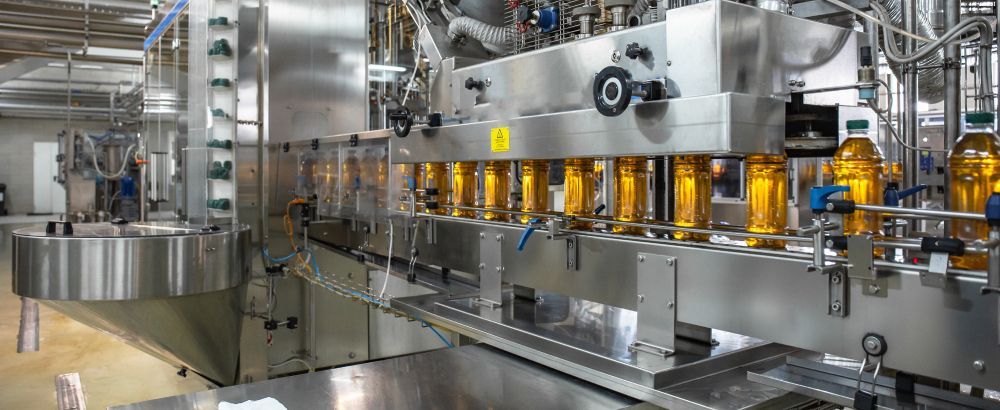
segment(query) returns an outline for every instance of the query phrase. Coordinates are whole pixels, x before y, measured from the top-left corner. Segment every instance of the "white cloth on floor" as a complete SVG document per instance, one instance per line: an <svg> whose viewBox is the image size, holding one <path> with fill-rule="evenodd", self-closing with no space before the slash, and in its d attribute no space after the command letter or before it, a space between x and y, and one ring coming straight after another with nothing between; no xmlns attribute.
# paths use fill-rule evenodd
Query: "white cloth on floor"
<svg viewBox="0 0 1000 410"><path fill-rule="evenodd" d="M250 400L236 404L223 401L219 403L218 410L288 410L279 401L270 397L258 400Z"/></svg>

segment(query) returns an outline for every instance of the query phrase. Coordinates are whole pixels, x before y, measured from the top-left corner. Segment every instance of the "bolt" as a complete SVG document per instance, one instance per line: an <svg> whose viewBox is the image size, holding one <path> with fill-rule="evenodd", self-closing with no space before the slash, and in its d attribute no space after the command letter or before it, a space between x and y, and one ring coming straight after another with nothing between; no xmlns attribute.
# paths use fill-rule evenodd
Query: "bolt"
<svg viewBox="0 0 1000 410"><path fill-rule="evenodd" d="M568 241L567 243L567 247L569 248L573 248L574 247L574 243L572 241Z"/></svg>
<svg viewBox="0 0 1000 410"><path fill-rule="evenodd" d="M485 264L484 263L480 263L479 265L479 269L482 270L485 268Z"/></svg>
<svg viewBox="0 0 1000 410"><path fill-rule="evenodd" d="M831 310L833 310L835 312L840 312L842 308L842 306L840 302L838 301L836 301L831 304Z"/></svg>
<svg viewBox="0 0 1000 410"><path fill-rule="evenodd" d="M573 262L567 262L568 267L573 267Z"/></svg>
<svg viewBox="0 0 1000 410"><path fill-rule="evenodd" d="M838 273L832 275L831 279L834 284L840 284L842 280L841 275Z"/></svg>
<svg viewBox="0 0 1000 410"><path fill-rule="evenodd" d="M480 233L480 238L483 239L485 239L485 233L480 232L482 233Z"/></svg>
<svg viewBox="0 0 1000 410"><path fill-rule="evenodd" d="M666 261L667 266L673 266L674 262L675 261L671 258L668 258Z"/></svg>
<svg viewBox="0 0 1000 410"><path fill-rule="evenodd" d="M501 267L499 266L498 266L494 269L498 272L502 271L501 270Z"/></svg>
<svg viewBox="0 0 1000 410"><path fill-rule="evenodd" d="M865 345L865 349L868 351L875 352L879 351L881 347L881 344L877 338L873 337L869 337L864 340Z"/></svg>
<svg viewBox="0 0 1000 410"><path fill-rule="evenodd" d="M618 50L614 50L612 54L612 55L611 59L613 63L618 63L621 59L621 52Z"/></svg>
<svg viewBox="0 0 1000 410"><path fill-rule="evenodd" d="M488 87L492 85L492 81L490 77L486 77L484 81L484 85Z"/></svg>
<svg viewBox="0 0 1000 410"><path fill-rule="evenodd" d="M876 294L880 292L880 290L881 290L879 286L875 284L869 284L868 289L869 293L874 294Z"/></svg>
<svg viewBox="0 0 1000 410"><path fill-rule="evenodd" d="M644 301L644 295L640 294L639 296L638 294L638 303L643 303Z"/></svg>
<svg viewBox="0 0 1000 410"><path fill-rule="evenodd" d="M353 352L349 352L348 356L351 360L352 359L356 358L357 354Z"/></svg>
<svg viewBox="0 0 1000 410"><path fill-rule="evenodd" d="M501 241L503 237L502 234L497 234L496 236L496 240L499 241Z"/></svg>
<svg viewBox="0 0 1000 410"><path fill-rule="evenodd" d="M976 371L983 372L985 369L985 363L983 360L979 359L980 360L976 360L972 363L973 367Z"/></svg>
<svg viewBox="0 0 1000 410"><path fill-rule="evenodd" d="M645 261L645 256L641 255L639 255L638 260L641 263Z"/></svg>
<svg viewBox="0 0 1000 410"><path fill-rule="evenodd" d="M667 304L668 309L673 309L675 303L673 302L675 301L669 301Z"/></svg>
<svg viewBox="0 0 1000 410"><path fill-rule="evenodd" d="M672 65L672 61L668 60L666 63L667 66L671 66Z"/></svg>

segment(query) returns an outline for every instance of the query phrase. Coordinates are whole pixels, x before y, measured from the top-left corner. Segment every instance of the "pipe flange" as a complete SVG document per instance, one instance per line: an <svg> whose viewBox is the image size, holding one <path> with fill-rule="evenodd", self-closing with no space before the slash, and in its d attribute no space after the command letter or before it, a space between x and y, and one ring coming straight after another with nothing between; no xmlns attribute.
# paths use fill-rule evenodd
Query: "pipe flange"
<svg viewBox="0 0 1000 410"><path fill-rule="evenodd" d="M605 9L610 9L616 7L622 7L622 6L630 8L635 5L635 0L605 0L604 5Z"/></svg>
<svg viewBox="0 0 1000 410"><path fill-rule="evenodd" d="M581 16L587 15L596 16L600 15L600 9L596 6L583 6L572 9L572 17L577 18Z"/></svg>
<svg viewBox="0 0 1000 410"><path fill-rule="evenodd" d="M596 110L605 116L617 116L624 112L630 102L632 95L632 83L629 72L619 67L613 66L608 66L598 73L594 80L593 91L593 96Z"/></svg>

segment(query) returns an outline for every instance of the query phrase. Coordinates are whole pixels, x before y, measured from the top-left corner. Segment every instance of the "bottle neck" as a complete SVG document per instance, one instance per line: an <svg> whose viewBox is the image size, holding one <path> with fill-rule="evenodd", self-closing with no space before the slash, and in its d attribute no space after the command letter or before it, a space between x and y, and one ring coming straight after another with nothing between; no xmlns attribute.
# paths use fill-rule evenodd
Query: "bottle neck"
<svg viewBox="0 0 1000 410"><path fill-rule="evenodd" d="M854 130L848 130L848 137L856 137L867 138L868 136L868 129L856 129Z"/></svg>
<svg viewBox="0 0 1000 410"><path fill-rule="evenodd" d="M992 123L967 123L965 129L965 133L994 133L994 127Z"/></svg>

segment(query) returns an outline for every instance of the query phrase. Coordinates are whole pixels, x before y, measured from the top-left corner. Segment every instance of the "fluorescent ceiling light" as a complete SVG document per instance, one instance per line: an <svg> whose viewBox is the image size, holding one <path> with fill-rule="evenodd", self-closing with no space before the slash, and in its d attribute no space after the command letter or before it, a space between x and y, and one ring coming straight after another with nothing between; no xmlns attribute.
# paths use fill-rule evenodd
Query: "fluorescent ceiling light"
<svg viewBox="0 0 1000 410"><path fill-rule="evenodd" d="M382 65L376 64L369 64L367 68L371 71L383 71L402 72L406 71L406 68L397 66Z"/></svg>

